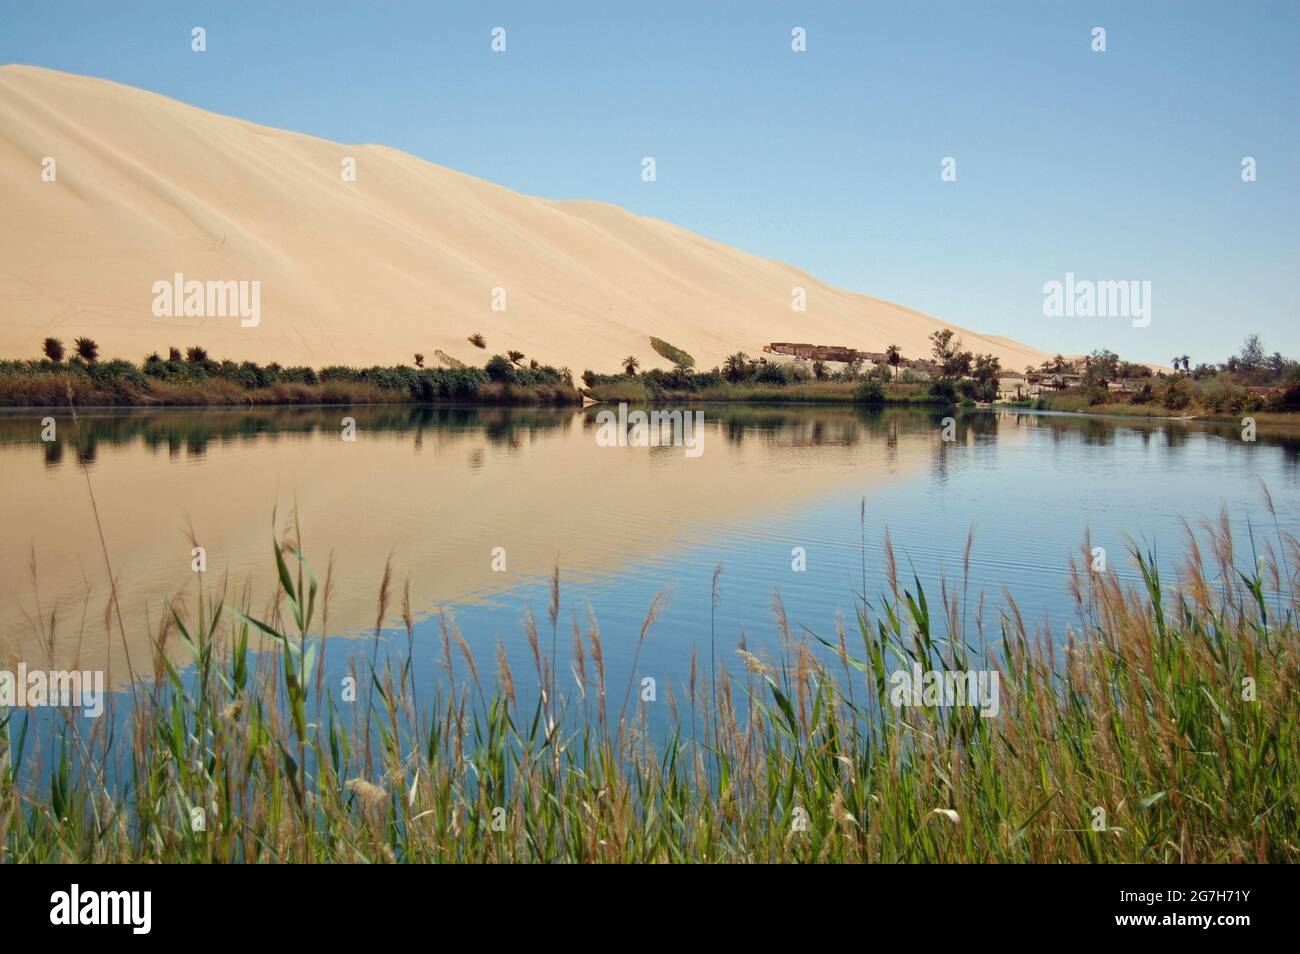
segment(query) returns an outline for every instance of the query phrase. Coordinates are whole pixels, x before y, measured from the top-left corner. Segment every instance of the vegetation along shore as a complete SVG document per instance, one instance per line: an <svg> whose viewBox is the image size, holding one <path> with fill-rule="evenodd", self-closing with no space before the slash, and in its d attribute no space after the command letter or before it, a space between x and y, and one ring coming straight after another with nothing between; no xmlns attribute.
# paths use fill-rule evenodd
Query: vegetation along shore
<svg viewBox="0 0 1300 954"><path fill-rule="evenodd" d="M439 367L426 367L424 354L413 355L413 365L361 368L334 366L318 369L212 359L203 347L170 348L166 357L155 351L137 364L119 359L100 361L98 343L79 337L69 357L61 340L47 337L40 360L0 361L0 406L19 407L85 406L217 406L390 404L447 402L498 405L574 405L582 403L569 371L525 362L523 354L494 355L480 369L441 355Z"/></svg>
<svg viewBox="0 0 1300 954"><path fill-rule="evenodd" d="M588 401L641 403L730 402L967 406L999 404L1062 412L1231 420L1250 413L1266 424L1300 421L1300 364L1279 354L1266 355L1257 335L1248 337L1240 352L1221 364L1191 364L1187 356L1175 356L1170 371L1129 362L1104 349L1073 360L1060 356L1020 372L1005 370L996 355L971 353L947 330L931 335L931 355L909 359L893 344L878 354L837 347L775 344L756 357L738 351L712 370L698 371L693 356L656 337L649 347L674 367L643 369L640 357L628 354L617 373L583 371L578 382L570 369L537 364L515 349L493 356L478 368L438 350L430 367L418 352L410 365L321 368L214 359L200 346L149 354L138 364L119 359L100 361L97 342L76 338L71 357L61 339L46 338L41 359L0 361L0 407L98 406L212 406L397 404L574 405ZM473 347L486 350L486 339L476 332L466 339Z"/></svg>

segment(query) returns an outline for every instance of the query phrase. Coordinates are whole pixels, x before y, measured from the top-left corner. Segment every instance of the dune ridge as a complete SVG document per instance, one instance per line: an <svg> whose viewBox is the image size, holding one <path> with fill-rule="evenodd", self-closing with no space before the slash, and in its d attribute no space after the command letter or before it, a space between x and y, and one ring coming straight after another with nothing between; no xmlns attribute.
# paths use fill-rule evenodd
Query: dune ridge
<svg viewBox="0 0 1300 954"><path fill-rule="evenodd" d="M27 66L0 68L0 358L36 356L44 336L96 338L103 356L136 359L172 345L202 344L215 356L296 364L395 364L439 350L468 363L511 348L555 366L612 371L624 355L637 354L645 368L668 365L649 345L651 335L665 339L711 368L737 349L756 354L769 341L801 341L878 351L897 343L908 358L925 355L931 331L952 326L971 350L996 354L1012 370L1050 356L1004 337L975 333L905 307L828 285L795 267L748 254L676 226L597 201L533 198L384 146L339 144L219 115L119 83ZM196 281L260 281L262 321L254 328L241 327L237 318L154 316L152 286L179 273ZM793 287L806 288L807 311L791 309ZM43 158L55 158L57 180L42 180ZM506 291L506 311L491 309L496 287ZM466 341L476 331L487 338L486 354ZM356 161L356 181L343 180L343 161Z"/></svg>

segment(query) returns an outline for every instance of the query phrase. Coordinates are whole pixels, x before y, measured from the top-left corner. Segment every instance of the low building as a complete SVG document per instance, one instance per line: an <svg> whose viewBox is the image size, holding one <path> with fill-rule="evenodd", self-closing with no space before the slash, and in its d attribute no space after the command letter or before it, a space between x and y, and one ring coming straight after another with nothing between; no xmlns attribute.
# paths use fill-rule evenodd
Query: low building
<svg viewBox="0 0 1300 954"><path fill-rule="evenodd" d="M832 361L842 363L857 361L868 362L874 365L890 364L886 352L863 351L847 346L789 342L773 342L764 346L762 350L766 353L791 356L806 360ZM919 370L930 370L930 362L923 360L908 359L900 356L898 368L913 368Z"/></svg>
<svg viewBox="0 0 1300 954"><path fill-rule="evenodd" d="M1004 372L999 375L997 380L999 401L1014 401L1036 396L1037 390L1030 385L1025 375L1014 372Z"/></svg>
<svg viewBox="0 0 1300 954"><path fill-rule="evenodd" d="M762 348L765 352L792 356L806 360L834 361L845 363L857 360L869 360L865 353L849 347L839 346L818 345L807 343L773 342Z"/></svg>

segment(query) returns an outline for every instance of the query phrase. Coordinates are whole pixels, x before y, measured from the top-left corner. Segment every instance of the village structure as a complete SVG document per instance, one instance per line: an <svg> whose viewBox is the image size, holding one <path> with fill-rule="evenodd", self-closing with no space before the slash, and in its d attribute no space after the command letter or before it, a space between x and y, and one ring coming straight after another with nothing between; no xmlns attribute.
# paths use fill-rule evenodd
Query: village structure
<svg viewBox="0 0 1300 954"><path fill-rule="evenodd" d="M998 401L1016 401L1036 398L1045 391L1058 391L1081 386L1086 383L1086 375L1077 371L1075 361L1064 361L1059 369L1027 369L1023 372L1003 369L998 374ZM860 350L846 346L788 342L771 342L762 349L765 353L792 357L802 360L845 363L860 362L871 366L888 365L887 353ZM929 380L939 371L934 362L923 358L908 358L900 356L896 368L909 370L919 380ZM1141 386L1141 379L1121 379L1105 382L1106 389L1119 393L1135 393Z"/></svg>

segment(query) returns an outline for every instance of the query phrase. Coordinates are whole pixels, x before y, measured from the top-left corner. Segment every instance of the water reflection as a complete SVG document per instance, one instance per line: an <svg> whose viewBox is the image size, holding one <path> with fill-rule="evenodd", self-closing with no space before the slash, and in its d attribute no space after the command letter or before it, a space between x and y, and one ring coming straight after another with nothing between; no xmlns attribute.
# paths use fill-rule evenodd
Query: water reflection
<svg viewBox="0 0 1300 954"><path fill-rule="evenodd" d="M1283 505L1293 501L1300 434L1262 429L1252 446L1231 426L998 411L812 406L704 405L705 453L690 460L677 448L599 447L598 410L383 407L165 411L94 411L72 416L47 410L0 414L0 525L7 529L0 553L0 651L11 658L73 660L87 667L144 665L169 598L191 598L199 581L191 569L191 529L207 554L209 587L224 582L253 608L264 607L273 590L272 539L299 513L307 552L323 578L333 558L331 631L348 634L373 627L377 586L390 555L397 579L409 578L415 616L448 604L508 606L498 632L512 627L520 610L508 597L546 577L558 560L574 585L685 571L690 550L726 539L732 583L762 605L774 585L788 586L788 545L822 546L818 566L839 572L860 498L883 501L900 539L912 530L919 560L959 546L972 522L991 521L997 557L988 570L1006 582L1075 545L1082 525L1135 526L1154 500L1190 517L1242 496L1265 478ZM95 495L128 633L110 627L108 576L85 475ZM818 592L844 596L844 580L833 574L815 580ZM504 573L493 571L489 554L499 546L508 554ZM57 441L40 440L44 416L56 418ZM356 419L357 442L341 440L344 417Z"/></svg>
<svg viewBox="0 0 1300 954"><path fill-rule="evenodd" d="M23 444L39 446L51 466L62 464L65 444L77 448L79 462L95 462L99 443L120 444L138 440L150 451L201 458L213 442L225 444L309 436L337 437L343 417L354 417L359 428L370 434L411 434L418 448L428 432L480 431L492 442L517 448L525 437L580 424L586 430L595 429L598 406L581 411L554 408L394 407L217 409L134 411L94 409L80 412L76 425L66 410L0 411L0 448ZM1054 441L1071 441L1099 447L1111 446L1119 436L1136 436L1144 441L1160 440L1173 449L1184 446L1191 436L1209 434L1231 441L1240 441L1240 428L1232 423L1056 414L1009 409L952 410L932 408L869 408L834 405L696 405L732 445L755 440L790 447L852 446L868 439L897 444L900 423L909 431L928 426L938 434L949 416L955 420L955 444L969 446L983 439L1005 436L1009 427L1047 430ZM1283 450L1292 464L1300 458L1300 432L1292 428L1263 425L1258 432L1257 443ZM46 416L55 419L58 440L41 442L41 421Z"/></svg>

